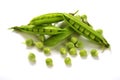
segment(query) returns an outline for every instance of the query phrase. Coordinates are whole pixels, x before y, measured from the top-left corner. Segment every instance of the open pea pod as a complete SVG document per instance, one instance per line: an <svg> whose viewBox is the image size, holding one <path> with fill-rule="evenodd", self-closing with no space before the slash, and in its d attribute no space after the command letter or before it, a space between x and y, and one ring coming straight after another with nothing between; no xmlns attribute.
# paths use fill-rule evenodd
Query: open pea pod
<svg viewBox="0 0 120 80"><path fill-rule="evenodd" d="M110 46L106 39L101 35L94 30L86 24L81 21L80 21L76 18L73 16L69 14L64 13L64 19L69 26L75 31L80 34L81 34L87 38L91 40L96 42L104 47L109 48Z"/></svg>
<svg viewBox="0 0 120 80"><path fill-rule="evenodd" d="M68 30L64 29L63 29L53 26L43 26L45 27L40 26L28 25L24 25L17 27L17 26L10 28L18 31L29 33L32 34L40 34L49 35L53 35L57 34L64 33Z"/></svg>

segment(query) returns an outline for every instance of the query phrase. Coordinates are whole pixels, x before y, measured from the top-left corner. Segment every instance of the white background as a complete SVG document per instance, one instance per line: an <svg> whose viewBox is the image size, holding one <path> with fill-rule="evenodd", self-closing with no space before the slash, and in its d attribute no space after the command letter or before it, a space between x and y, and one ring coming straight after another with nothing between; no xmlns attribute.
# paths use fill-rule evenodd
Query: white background
<svg viewBox="0 0 120 80"><path fill-rule="evenodd" d="M120 3L119 0L0 0L0 80L74 80L120 80L120 36L119 38L120 32L120 11L119 7ZM25 40L21 35L15 33L10 30L7 29L12 26L27 24L34 16L35 16L46 13L53 12L76 12L74 11L79 10L79 14L87 14L89 22L97 29L97 28L101 28L105 31L103 33L105 37L108 41L110 43L112 52L106 50L104 53L100 53L99 56L99 60L94 59L89 55L87 59L82 59L78 56L74 58L72 58L72 66L68 67L64 65L63 59L60 55L53 51L50 57L52 57L54 62L54 66L53 68L49 68L46 66L44 61L47 56L46 56L41 52L40 52L36 49L27 49L25 45L21 43ZM30 65L27 59L28 53L33 51L36 55L37 61L36 65Z"/></svg>

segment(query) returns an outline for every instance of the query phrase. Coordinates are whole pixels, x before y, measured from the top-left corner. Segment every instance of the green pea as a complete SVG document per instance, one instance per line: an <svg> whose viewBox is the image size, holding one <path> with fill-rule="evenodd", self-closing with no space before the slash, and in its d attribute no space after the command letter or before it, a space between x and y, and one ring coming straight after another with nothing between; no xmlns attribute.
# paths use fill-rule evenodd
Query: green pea
<svg viewBox="0 0 120 80"><path fill-rule="evenodd" d="M69 49L74 47L74 44L72 42L68 42L67 44L66 42L66 47L69 48Z"/></svg>
<svg viewBox="0 0 120 80"><path fill-rule="evenodd" d="M25 42L25 44L29 47L33 46L34 44L33 40L31 39L27 39Z"/></svg>
<svg viewBox="0 0 120 80"><path fill-rule="evenodd" d="M35 42L35 45L38 49L42 49L43 47L43 43L41 42Z"/></svg>
<svg viewBox="0 0 120 80"><path fill-rule="evenodd" d="M50 67L54 66L53 65L53 60L50 58L48 58L44 61L46 61L46 65Z"/></svg>
<svg viewBox="0 0 120 80"><path fill-rule="evenodd" d="M41 34L42 35L37 35L38 40L42 41L41 42L45 41L45 36Z"/></svg>
<svg viewBox="0 0 120 80"><path fill-rule="evenodd" d="M36 62L36 58L34 53L29 53L28 58L28 59L31 63L35 63Z"/></svg>
<svg viewBox="0 0 120 80"><path fill-rule="evenodd" d="M69 52L71 56L72 55L74 56L77 55L77 51L76 48L70 48Z"/></svg>
<svg viewBox="0 0 120 80"><path fill-rule="evenodd" d="M43 47L44 54L49 55L50 55L50 48L46 47L44 49Z"/></svg>
<svg viewBox="0 0 120 80"><path fill-rule="evenodd" d="M81 57L87 57L87 51L85 49L82 49L82 51L81 49L79 53Z"/></svg>
<svg viewBox="0 0 120 80"><path fill-rule="evenodd" d="M92 26L87 20L87 14L86 16L85 14L81 16L82 22L86 24L90 27L92 28Z"/></svg>
<svg viewBox="0 0 120 80"><path fill-rule="evenodd" d="M71 61L70 57L66 57L64 60L65 64L67 65L71 65Z"/></svg>
<svg viewBox="0 0 120 80"><path fill-rule="evenodd" d="M77 41L75 45L75 47L80 48L84 47L83 46L83 43L81 41Z"/></svg>
<svg viewBox="0 0 120 80"><path fill-rule="evenodd" d="M78 40L76 37L72 37L71 40L71 42L75 44Z"/></svg>
<svg viewBox="0 0 120 80"><path fill-rule="evenodd" d="M103 34L103 30L102 29L98 29L95 31L101 35Z"/></svg>
<svg viewBox="0 0 120 80"><path fill-rule="evenodd" d="M98 51L96 49L92 49L91 51L91 55L94 57L98 57Z"/></svg>
<svg viewBox="0 0 120 80"><path fill-rule="evenodd" d="M86 16L85 14L80 17L85 21L87 20L87 14Z"/></svg>
<svg viewBox="0 0 120 80"><path fill-rule="evenodd" d="M61 55L67 55L67 52L66 48L62 47L64 48L60 48L60 51Z"/></svg>

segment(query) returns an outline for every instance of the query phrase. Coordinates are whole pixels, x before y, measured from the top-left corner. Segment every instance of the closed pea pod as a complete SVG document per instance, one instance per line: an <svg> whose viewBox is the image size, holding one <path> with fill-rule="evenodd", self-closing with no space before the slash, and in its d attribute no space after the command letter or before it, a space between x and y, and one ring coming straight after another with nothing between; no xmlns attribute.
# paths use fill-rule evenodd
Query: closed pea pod
<svg viewBox="0 0 120 80"><path fill-rule="evenodd" d="M29 25L35 25L48 24L59 22L63 20L64 20L63 15L63 13L50 13L42 15L41 15L34 18L30 21ZM79 11L74 12L76 13L69 13L73 15L74 15Z"/></svg>
<svg viewBox="0 0 120 80"><path fill-rule="evenodd" d="M30 24L34 25L38 25L45 24L58 22L63 20L63 14L61 13L50 13L42 15L41 15L34 18L30 21L29 25L32 25Z"/></svg>
<svg viewBox="0 0 120 80"><path fill-rule="evenodd" d="M77 33L81 34L87 38L98 43L104 47L109 48L110 46L108 42L106 41L104 37L100 35L94 30L84 23L80 21L76 18L73 16L69 14L64 13L64 18L66 22L67 23L68 23L70 27L74 29Z"/></svg>

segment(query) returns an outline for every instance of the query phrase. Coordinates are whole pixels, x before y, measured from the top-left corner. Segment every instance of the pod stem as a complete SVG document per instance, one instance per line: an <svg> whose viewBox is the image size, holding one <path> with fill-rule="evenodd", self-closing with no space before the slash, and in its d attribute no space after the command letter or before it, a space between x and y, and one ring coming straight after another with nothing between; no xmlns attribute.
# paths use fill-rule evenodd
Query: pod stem
<svg viewBox="0 0 120 80"><path fill-rule="evenodd" d="M72 15L73 15L73 16L79 12L79 10L78 10L73 13L68 13Z"/></svg>
<svg viewBox="0 0 120 80"><path fill-rule="evenodd" d="M12 29L20 31L20 28L17 26L12 27L7 29Z"/></svg>

